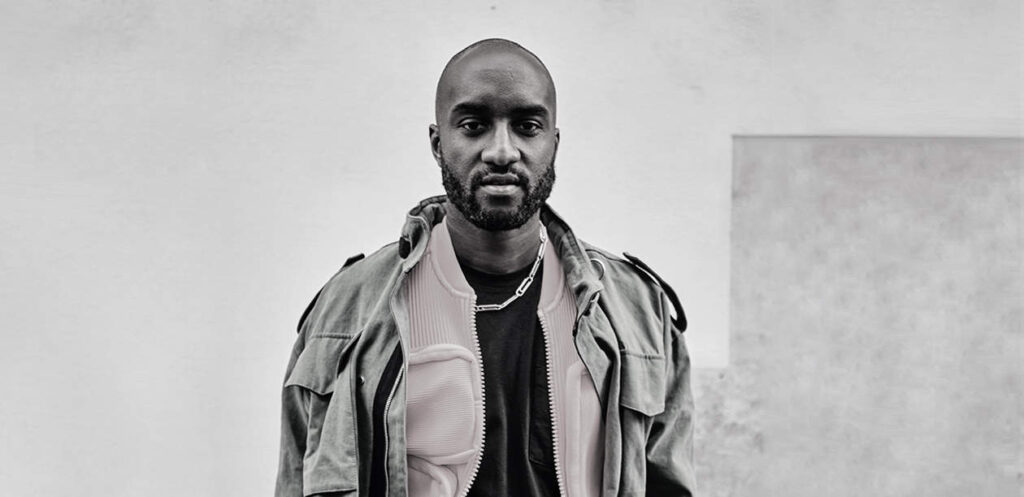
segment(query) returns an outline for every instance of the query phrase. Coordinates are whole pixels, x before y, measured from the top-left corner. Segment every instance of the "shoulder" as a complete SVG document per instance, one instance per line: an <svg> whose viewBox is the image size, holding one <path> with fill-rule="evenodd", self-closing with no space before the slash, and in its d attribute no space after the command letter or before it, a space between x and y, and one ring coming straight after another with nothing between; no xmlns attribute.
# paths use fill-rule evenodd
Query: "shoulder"
<svg viewBox="0 0 1024 497"><path fill-rule="evenodd" d="M610 283L617 285L623 285L651 291L657 291L657 285L655 280L645 276L643 272L634 264L622 256L615 254L586 242L582 242L586 252L592 263L596 263L601 277L601 282L606 285Z"/></svg>
<svg viewBox="0 0 1024 497"><path fill-rule="evenodd" d="M588 256L599 267L598 271L602 271L601 281L609 295L628 299L632 307L641 306L657 310L659 318L671 321L678 332L684 331L686 327L685 313L675 291L664 279L642 260L626 251L620 256L586 242L582 242Z"/></svg>
<svg viewBox="0 0 1024 497"><path fill-rule="evenodd" d="M364 288L368 286L372 287L382 283L382 277L392 272L399 272L402 261L399 255L398 241L386 245L369 255L357 254L348 258L338 271L329 279L324 288L333 292L349 290L355 288Z"/></svg>
<svg viewBox="0 0 1024 497"><path fill-rule="evenodd" d="M326 283L311 301L300 318L297 332L311 334L322 333L324 329L349 329L354 323L338 323L339 320L346 321L345 316L356 317L388 293L387 289L401 271L402 260L399 256L398 242L393 242L366 256L360 253L349 257Z"/></svg>

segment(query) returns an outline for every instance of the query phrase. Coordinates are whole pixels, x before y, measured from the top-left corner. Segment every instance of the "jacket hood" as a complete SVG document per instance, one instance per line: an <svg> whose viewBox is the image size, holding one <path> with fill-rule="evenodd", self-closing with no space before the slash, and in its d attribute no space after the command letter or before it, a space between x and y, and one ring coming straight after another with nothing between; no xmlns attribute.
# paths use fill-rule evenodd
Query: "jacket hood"
<svg viewBox="0 0 1024 497"><path fill-rule="evenodd" d="M583 245L576 237L564 220L545 203L541 206L540 219L548 232L549 239L555 249L564 270L567 284L573 294L578 312L582 313L603 288L600 281L601 275L591 263ZM450 205L445 195L439 195L422 200L408 212L399 242L399 256L403 259L402 272L408 272L419 262L426 250L433 227L442 221Z"/></svg>

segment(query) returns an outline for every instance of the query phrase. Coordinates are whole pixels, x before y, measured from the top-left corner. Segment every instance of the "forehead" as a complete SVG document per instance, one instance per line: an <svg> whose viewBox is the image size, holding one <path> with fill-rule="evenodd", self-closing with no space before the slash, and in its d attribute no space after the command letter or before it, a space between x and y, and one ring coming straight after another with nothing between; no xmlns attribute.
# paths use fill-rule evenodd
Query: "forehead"
<svg viewBox="0 0 1024 497"><path fill-rule="evenodd" d="M438 89L439 111L446 115L456 106L468 103L486 107L491 111L500 112L517 108L543 106L552 116L555 110L554 89L545 69L528 55L505 51L482 51L467 56L453 65L443 77Z"/></svg>

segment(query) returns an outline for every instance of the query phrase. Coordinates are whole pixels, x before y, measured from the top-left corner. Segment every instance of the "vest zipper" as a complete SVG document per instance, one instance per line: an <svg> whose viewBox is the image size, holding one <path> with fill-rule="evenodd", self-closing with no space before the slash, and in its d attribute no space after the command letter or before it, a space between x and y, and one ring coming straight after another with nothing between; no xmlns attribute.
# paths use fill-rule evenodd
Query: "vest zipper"
<svg viewBox="0 0 1024 497"><path fill-rule="evenodd" d="M460 495L463 497L467 496L477 476L482 460L483 453L486 440L486 396L485 391L486 387L484 379L484 367L482 353L477 331L476 308L477 297L474 295L472 300L471 323L471 331L476 351L481 389L481 438L474 466L464 491Z"/></svg>
<svg viewBox="0 0 1024 497"><path fill-rule="evenodd" d="M538 316L542 331L545 345L546 367L549 403L549 408L552 426L552 445L555 468L556 479L559 493L559 496L565 496L566 492L564 486L560 461L559 446L558 420L555 405L553 383L552 355L551 340L547 324L542 314L538 312Z"/></svg>
<svg viewBox="0 0 1024 497"><path fill-rule="evenodd" d="M388 469L388 455L390 452L390 445L388 423L388 418L391 404L397 391L397 388L404 372L404 365L399 370L384 407L383 423L384 431L384 461L385 491L384 496L389 495L389 491L390 481Z"/></svg>

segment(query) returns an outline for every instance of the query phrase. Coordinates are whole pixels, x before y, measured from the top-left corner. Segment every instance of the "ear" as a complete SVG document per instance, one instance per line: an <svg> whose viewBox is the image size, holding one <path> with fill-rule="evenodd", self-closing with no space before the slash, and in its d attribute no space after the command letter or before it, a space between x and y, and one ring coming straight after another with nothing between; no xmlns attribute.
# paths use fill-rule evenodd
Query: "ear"
<svg viewBox="0 0 1024 497"><path fill-rule="evenodd" d="M438 125L432 123L428 128L431 151L433 156L439 167L440 167L442 158L441 141Z"/></svg>
<svg viewBox="0 0 1024 497"><path fill-rule="evenodd" d="M560 141L560 130L559 128L555 128L554 150L553 157L554 159L557 155L558 148Z"/></svg>

